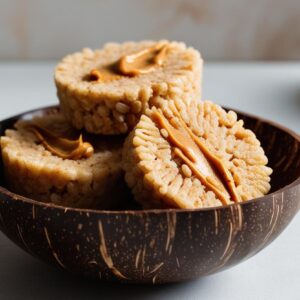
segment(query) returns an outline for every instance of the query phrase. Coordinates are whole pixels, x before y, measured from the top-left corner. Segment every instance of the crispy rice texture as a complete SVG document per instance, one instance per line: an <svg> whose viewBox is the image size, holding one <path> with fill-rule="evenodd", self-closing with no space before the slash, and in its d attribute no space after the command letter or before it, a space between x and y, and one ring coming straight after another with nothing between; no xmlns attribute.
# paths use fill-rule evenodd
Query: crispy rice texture
<svg viewBox="0 0 300 300"><path fill-rule="evenodd" d="M24 196L43 202L49 202L60 205L71 207L108 209L116 207L118 198L116 192L123 188L123 172L121 168L121 161L122 137L101 137L97 136L97 140L91 137L85 138L92 143L95 149L95 154L88 159L74 160L63 159L53 155L40 144L33 133L24 126L28 124L28 121L18 121L15 126L17 130L6 130L5 135L1 137L1 144L2 156L5 169L5 176L7 184L10 190ZM75 133L62 116L56 113L34 120L40 125L50 129L58 135L68 137L78 137L78 132Z"/></svg>
<svg viewBox="0 0 300 300"><path fill-rule="evenodd" d="M151 104L152 100L159 96L168 99L201 99L202 61L199 52L192 48L188 48L184 43L170 42L170 47L167 53L164 65L149 73L131 77L126 77L108 82L91 82L86 79L92 69L110 64L118 60L121 56L135 53L163 41L143 41L141 42L127 42L122 44L112 43L107 44L100 50L85 49L81 52L66 56L57 66L55 72L55 81L57 89L57 93L64 114L68 121L77 129L85 128L90 133L111 135L129 132L137 123L141 115Z"/></svg>
<svg viewBox="0 0 300 300"><path fill-rule="evenodd" d="M163 207L186 208L197 208L218 206L223 205L215 194L209 190L194 176L187 176L181 160L171 155L174 149L164 137L161 132L151 118L153 111L160 109L168 119L173 115L168 106L172 101L160 101L157 106L147 110L126 140L123 151L123 167L126 172L125 180L131 188L136 199L145 208L159 208ZM176 103L182 117L195 134L204 142L211 152L221 159L232 175L239 195L243 201L262 196L270 190L270 175L273 171L266 165L268 161L258 140L253 132L244 128L243 120L238 120L235 112L231 111L227 112L219 106L209 101L205 101L198 104L192 104L187 108L180 102Z"/></svg>

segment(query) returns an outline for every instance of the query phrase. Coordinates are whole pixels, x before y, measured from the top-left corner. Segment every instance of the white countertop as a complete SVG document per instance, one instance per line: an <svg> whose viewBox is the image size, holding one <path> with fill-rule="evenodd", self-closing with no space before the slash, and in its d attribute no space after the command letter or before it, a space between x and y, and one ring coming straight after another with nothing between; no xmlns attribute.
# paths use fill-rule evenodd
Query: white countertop
<svg viewBox="0 0 300 300"><path fill-rule="evenodd" d="M260 253L249 260L227 271L194 281L180 284L157 286L132 286L107 284L96 282L90 282L80 278L75 278L44 264L31 257L19 249L0 233L0 299L53 299L57 298L66 299L148 299L228 299L233 300L276 299L300 300L300 219L299 214L278 239ZM300 133L300 63L213 63L205 65L204 84L204 96L221 104L252 113L277 121ZM56 98L53 80L53 73L54 63L0 63L0 119L28 110L56 103Z"/></svg>

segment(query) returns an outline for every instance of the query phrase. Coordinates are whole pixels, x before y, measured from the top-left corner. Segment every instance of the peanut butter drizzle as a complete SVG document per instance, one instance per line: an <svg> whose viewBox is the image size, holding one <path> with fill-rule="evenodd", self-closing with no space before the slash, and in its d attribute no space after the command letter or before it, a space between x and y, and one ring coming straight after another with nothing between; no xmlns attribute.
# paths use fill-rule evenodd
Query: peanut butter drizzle
<svg viewBox="0 0 300 300"><path fill-rule="evenodd" d="M240 198L237 193L234 181L230 172L226 168L220 159L210 152L210 151L206 146L190 129L182 119L178 112L174 112L180 122L175 123L171 118L170 122L161 112L156 111L151 115L160 128L164 128L168 133L168 139L175 147L174 154L181 158L189 167L193 173L201 182L201 183L214 192L224 205L229 204L231 199L236 202L240 202Z"/></svg>
<svg viewBox="0 0 300 300"><path fill-rule="evenodd" d="M58 137L56 136L48 130L37 125L30 125L29 129L31 129L38 139L44 146L45 148L53 154L64 159L71 159L76 160L84 158L88 158L92 156L94 152L94 147L89 143L83 142L82 133L77 140L71 140L64 138Z"/></svg>
<svg viewBox="0 0 300 300"><path fill-rule="evenodd" d="M123 56L120 60L119 65L119 70L123 75L132 76L136 76L142 74L148 73L152 71L159 66L162 66L163 62L164 62L168 46L167 44L163 43L143 50L137 53L130 55Z"/></svg>
<svg viewBox="0 0 300 300"><path fill-rule="evenodd" d="M122 76L128 76L132 77L136 76L140 74L144 74L148 73L152 71L156 68L163 65L168 48L168 44L164 43L159 44L148 48L133 54L129 55L122 56L117 62L107 66L102 67L99 69L94 69L90 72L89 79L92 81L100 81L105 82L114 80L122 78Z"/></svg>
<svg viewBox="0 0 300 300"><path fill-rule="evenodd" d="M109 66L105 67L103 67L99 69L93 69L90 73L89 79L92 81L96 81L107 82L115 80L122 78L122 76L115 73L113 67Z"/></svg>

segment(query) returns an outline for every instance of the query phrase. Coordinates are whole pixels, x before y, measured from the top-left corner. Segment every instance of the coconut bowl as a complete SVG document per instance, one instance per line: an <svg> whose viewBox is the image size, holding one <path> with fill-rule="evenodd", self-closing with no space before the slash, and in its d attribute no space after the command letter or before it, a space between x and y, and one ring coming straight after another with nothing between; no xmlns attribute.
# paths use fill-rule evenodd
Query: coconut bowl
<svg viewBox="0 0 300 300"><path fill-rule="evenodd" d="M6 189L3 174L3 164L0 168L1 179L0 196L0 228L7 237L24 250L35 257L64 271L100 280L115 281L130 283L149 283L154 284L184 281L211 274L227 269L253 256L273 241L286 227L297 213L300 206L300 137L293 132L275 123L242 113L238 114L245 122L246 126L254 131L260 140L269 159L269 166L273 168L272 189L268 195L242 203L216 208L189 210L170 209L142 210L125 209L118 211L106 211L68 208L39 202L13 193ZM18 118L29 119L36 115L43 115L56 108L52 107L28 112L0 122L0 134L2 135L7 128L11 128ZM129 196L119 193L125 203L133 201Z"/></svg>

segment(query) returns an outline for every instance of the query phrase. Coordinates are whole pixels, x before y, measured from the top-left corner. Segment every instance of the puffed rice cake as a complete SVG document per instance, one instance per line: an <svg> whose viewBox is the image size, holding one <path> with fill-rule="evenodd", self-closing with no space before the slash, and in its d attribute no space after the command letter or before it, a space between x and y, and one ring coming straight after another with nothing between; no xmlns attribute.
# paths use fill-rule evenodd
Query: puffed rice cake
<svg viewBox="0 0 300 300"><path fill-rule="evenodd" d="M123 150L123 167L126 173L125 180L132 190L136 200L146 209L157 208L178 208L191 209L224 205L222 199L210 188L200 180L182 158L174 155L176 146L168 140L168 133L164 128L160 128L157 123L157 111L161 114L171 123L178 124L178 115L189 129L209 151L209 153L218 159L227 170L234 186L236 199L228 198L227 204L243 201L262 196L270 191L270 176L272 169L266 166L268 161L258 140L253 132L244 128L243 120L238 120L235 112L231 111L226 112L223 108L209 101L205 101L185 107L175 101L160 101L159 104L147 110L125 142Z"/></svg>
<svg viewBox="0 0 300 300"><path fill-rule="evenodd" d="M121 44L113 43L106 44L103 49L97 50L85 49L81 52L66 56L57 66L55 72L55 81L62 110L66 118L77 129L85 128L89 133L110 135L128 133L135 126L143 112L150 106L152 101L159 97L167 99L190 99L194 101L201 98L202 62L199 52L192 48L188 47L183 43L163 41L126 42ZM111 65L127 55L133 55L138 52L161 45L166 45L165 59L162 65L147 73L136 76L118 76L113 80L94 80L92 73L95 69Z"/></svg>
<svg viewBox="0 0 300 300"><path fill-rule="evenodd" d="M64 159L53 154L47 150L30 128L33 123L52 132L57 136L72 139L77 138L79 133L72 128L59 113L56 112L42 117L37 117L32 121L19 121L15 124L16 129L8 129L2 137L0 141L5 174L5 178L8 188L12 191L21 195L43 202L48 202L69 207L111 209L117 207L119 199L118 193L126 186L123 176L124 176L121 166L121 154L123 141L122 137L106 137L97 136L96 138L89 135L83 136L94 146L94 154L88 158L83 158L75 160L71 159Z"/></svg>

